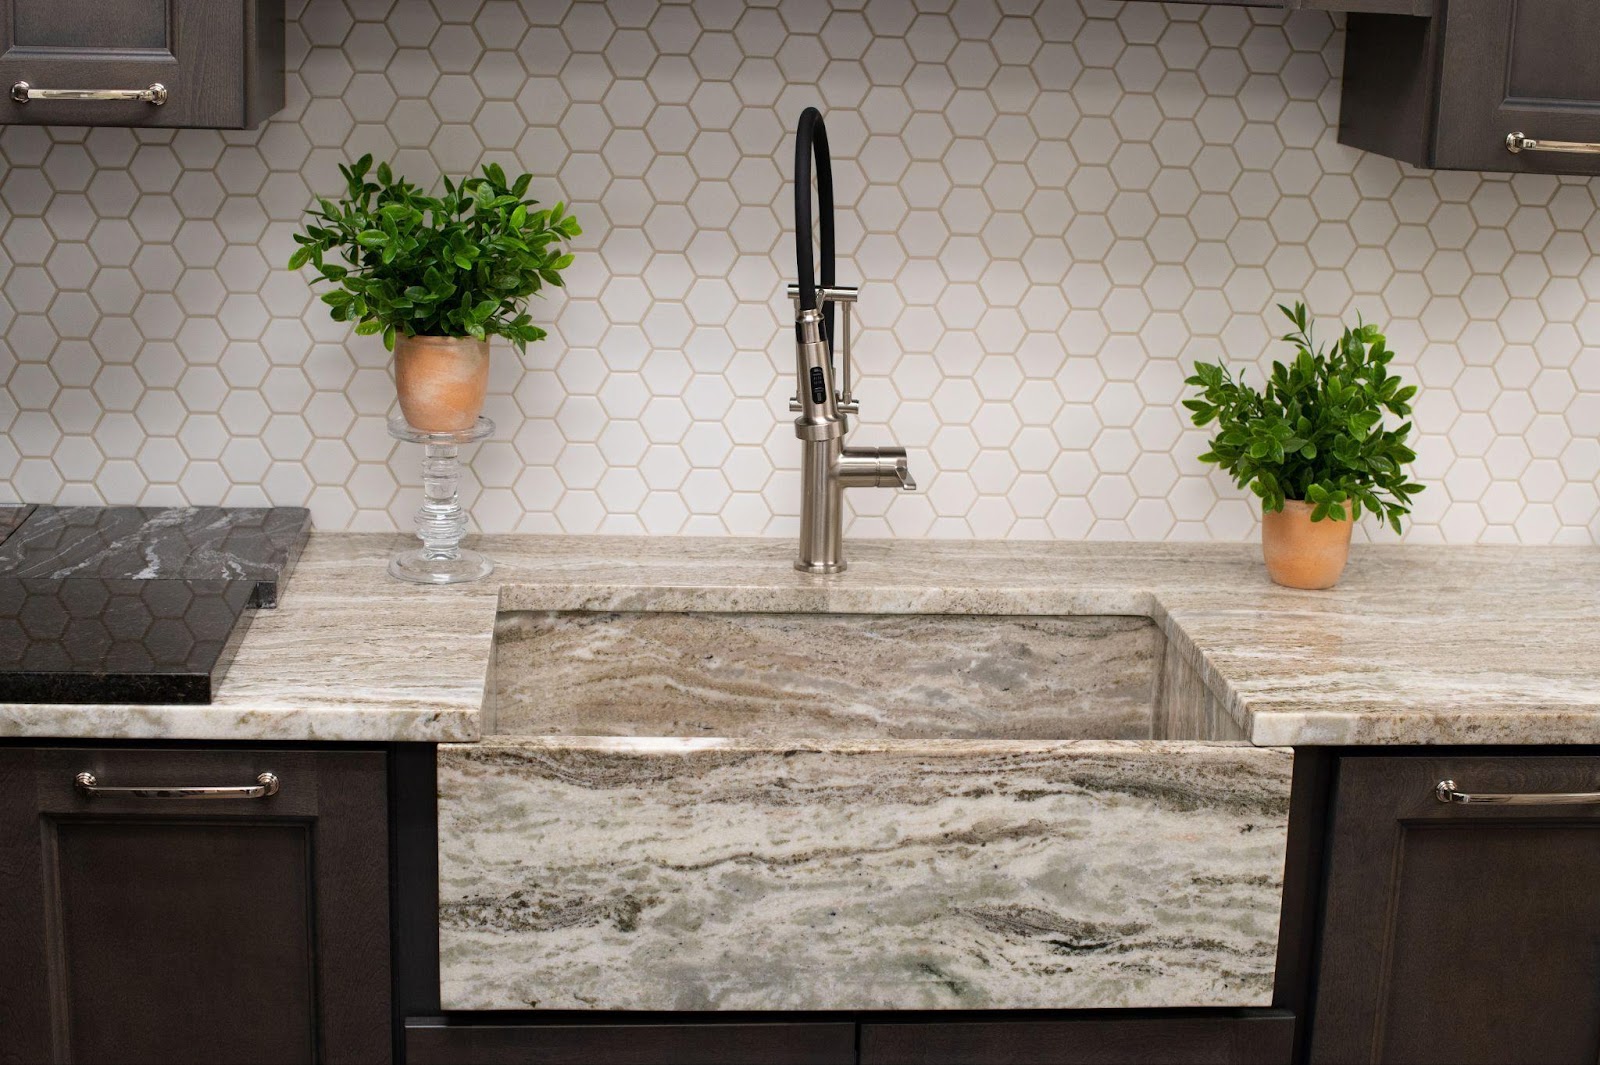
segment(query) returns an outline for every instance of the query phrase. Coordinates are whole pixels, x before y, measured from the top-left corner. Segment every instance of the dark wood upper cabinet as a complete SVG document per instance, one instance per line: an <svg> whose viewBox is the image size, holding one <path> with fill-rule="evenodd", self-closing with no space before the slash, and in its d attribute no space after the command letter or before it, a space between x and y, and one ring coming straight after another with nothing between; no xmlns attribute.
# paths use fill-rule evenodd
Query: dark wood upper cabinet
<svg viewBox="0 0 1600 1065"><path fill-rule="evenodd" d="M282 0L0 0L0 123L101 126L253 128L284 106L285 23ZM63 89L145 94L143 99L78 99L49 97Z"/></svg>
<svg viewBox="0 0 1600 1065"><path fill-rule="evenodd" d="M1460 805L1439 802L1435 787L1448 779L1461 792L1543 796L1600 791L1600 756L1514 756L1510 757L1354 756L1340 759L1334 800L1320 970L1312 1022L1311 1061L1319 1063L1594 1063L1600 1053L1600 804Z"/></svg>
<svg viewBox="0 0 1600 1065"><path fill-rule="evenodd" d="M1226 3L1215 0L1165 0L1169 3L1192 6L1215 6L1260 7L1293 10L1313 10L1355 12L1371 12L1426 16L1434 13L1438 0L1232 0Z"/></svg>
<svg viewBox="0 0 1600 1065"><path fill-rule="evenodd" d="M392 1059L388 884L387 763L384 753L359 751L40 748L0 748L0 1062L35 1062L380 1062ZM89 772L98 788L250 787L264 772L275 775L278 791L269 797L191 798L168 795L88 794L75 778Z"/></svg>
<svg viewBox="0 0 1600 1065"><path fill-rule="evenodd" d="M1339 142L1429 168L1519 172L1600 174L1600 4L1592 0L1450 0L1438 16L1429 20L1382 14L1353 14L1348 18ZM1517 133L1541 145L1512 152L1507 139Z"/></svg>

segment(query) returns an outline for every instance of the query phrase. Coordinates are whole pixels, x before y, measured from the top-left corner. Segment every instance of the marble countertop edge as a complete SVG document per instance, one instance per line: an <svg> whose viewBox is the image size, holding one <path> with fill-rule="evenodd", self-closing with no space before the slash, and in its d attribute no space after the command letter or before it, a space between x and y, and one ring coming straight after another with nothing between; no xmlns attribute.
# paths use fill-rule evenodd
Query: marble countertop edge
<svg viewBox="0 0 1600 1065"><path fill-rule="evenodd" d="M1070 739L1050 741L995 738L949 739L920 737L892 739L843 739L824 741L792 741L783 743L782 750L854 754L912 752L930 757L957 756L983 752L1036 754L1051 749L1069 750L1078 755L1150 755L1150 740ZM525 752L578 750L638 754L685 754L707 751L770 754L775 749L772 741L755 738L668 736L565 736L507 735L484 736L480 740L449 743L451 749L482 752L505 751ZM1197 752L1211 748L1241 748L1286 754L1290 745L1269 746L1241 741L1201 740L1162 741L1162 749L1189 748Z"/></svg>
<svg viewBox="0 0 1600 1065"><path fill-rule="evenodd" d="M323 707L311 710L266 706L248 710L200 705L125 705L103 704L75 707L64 704L0 704L0 738L72 740L189 740L369 743L474 743L481 737L481 723L479 710L415 710L353 706L342 710ZM72 709L87 711L75 720Z"/></svg>

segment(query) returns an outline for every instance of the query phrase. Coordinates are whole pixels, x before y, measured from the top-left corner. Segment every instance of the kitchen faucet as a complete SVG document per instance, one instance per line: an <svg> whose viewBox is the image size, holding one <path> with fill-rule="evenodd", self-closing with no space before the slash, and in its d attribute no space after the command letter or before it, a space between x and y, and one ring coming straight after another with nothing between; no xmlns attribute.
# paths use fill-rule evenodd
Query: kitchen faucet
<svg viewBox="0 0 1600 1065"><path fill-rule="evenodd" d="M908 468L906 451L899 447L852 447L844 445L849 416L860 409L851 392L851 309L857 298L857 289L835 283L835 241L831 161L824 119L814 106L802 112L797 133L795 159L795 235L798 281L785 290L794 301L797 387L789 408L798 414L794 428L803 448L801 525L796 570L823 575L845 571L842 543L843 489L849 487L897 487L911 492L916 486ZM813 259L812 220L812 166L815 158L821 266L819 283ZM835 303L839 305L842 323L838 345L842 375L837 386L833 359Z"/></svg>

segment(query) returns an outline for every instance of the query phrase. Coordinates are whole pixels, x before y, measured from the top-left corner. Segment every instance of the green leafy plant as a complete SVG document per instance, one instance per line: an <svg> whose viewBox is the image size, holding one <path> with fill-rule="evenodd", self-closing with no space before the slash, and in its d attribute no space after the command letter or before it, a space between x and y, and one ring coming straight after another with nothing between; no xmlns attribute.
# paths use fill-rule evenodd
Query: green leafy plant
<svg viewBox="0 0 1600 1065"><path fill-rule="evenodd" d="M499 164L487 164L480 175L456 182L444 177L442 196L430 196L380 163L371 180L373 158L369 153L351 166L339 166L348 188L339 203L320 197L288 266L296 271L310 262L323 280L338 286L320 296L336 321L354 321L357 335L381 334L386 348L392 350L397 336L508 337L519 351L547 335L527 312L527 300L547 285L562 286L561 272L574 260L564 245L582 229L560 202L545 210L526 196L532 177L524 174L510 184Z"/></svg>
<svg viewBox="0 0 1600 1065"><path fill-rule="evenodd" d="M1294 308L1279 307L1296 328L1281 338L1297 349L1290 363L1275 361L1264 391L1258 391L1220 365L1198 361L1186 383L1201 390L1198 397L1183 401L1197 427L1217 423L1217 432L1201 461L1220 465L1241 488L1249 487L1269 511L1281 511L1287 498L1312 503L1312 521L1358 519L1364 507L1399 531L1412 499L1424 486L1409 480L1404 467L1417 457L1406 441L1413 425L1407 420L1393 429L1385 427L1385 414L1407 418L1417 389L1387 371L1393 356L1377 327L1359 322L1328 349L1316 346L1305 304L1297 303Z"/></svg>

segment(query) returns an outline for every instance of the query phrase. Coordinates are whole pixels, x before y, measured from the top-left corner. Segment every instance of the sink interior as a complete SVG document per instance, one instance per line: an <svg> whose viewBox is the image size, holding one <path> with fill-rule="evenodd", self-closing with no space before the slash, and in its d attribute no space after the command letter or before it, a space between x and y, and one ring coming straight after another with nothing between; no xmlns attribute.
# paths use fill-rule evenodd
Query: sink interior
<svg viewBox="0 0 1600 1065"><path fill-rule="evenodd" d="M1199 714L1188 716L1201 724L1176 730L1160 709L1175 680L1164 675L1166 642L1159 628L1146 616L1058 616L778 614L695 612L518 612L502 613L497 628L492 735L509 736L711 737L778 743L942 739L973 740L1053 740L1216 739Z"/></svg>

